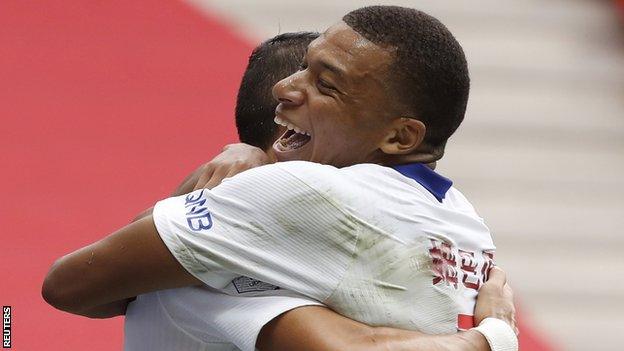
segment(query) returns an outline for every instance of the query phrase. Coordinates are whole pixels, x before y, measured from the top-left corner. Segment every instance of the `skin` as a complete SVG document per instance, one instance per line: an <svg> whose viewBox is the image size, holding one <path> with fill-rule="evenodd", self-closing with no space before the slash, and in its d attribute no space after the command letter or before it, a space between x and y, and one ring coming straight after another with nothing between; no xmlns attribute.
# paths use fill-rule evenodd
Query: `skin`
<svg viewBox="0 0 624 351"><path fill-rule="evenodd" d="M385 85L388 67L392 59L391 50L381 48L363 38L341 21L311 44L304 69L278 83L274 89L274 95L280 102L276 111L276 115L311 133L311 141L300 149L284 152L274 147L275 158L280 161L296 159L342 166L366 162L386 165L413 162L430 163L439 157L423 141L426 129L423 123L408 115L392 102L392 97ZM90 316L106 316L106 308L117 314L133 296L153 291L201 284L175 260L159 237L150 214L101 240L63 257L54 263L45 279L42 290L43 297L53 306L72 313ZM465 349L489 350L485 339L476 332L468 332L455 335L423 337L420 333L356 325L333 313L325 312L303 313L301 308L277 318L263 333L259 342L261 346L287 350L289 343L300 340L296 321L315 323L317 314L335 328L328 330L308 329L317 332L321 345L310 339L310 350L344 350L343 334L337 336L338 341L328 337L334 331L357 330L357 341L383 351L389 345L394 345L392 349L419 348L430 350ZM236 172L224 169L218 172L214 169L210 172L200 172L196 183L192 175L184 184L214 185L218 180ZM513 325L513 303L500 297L507 288L503 282L494 304L484 310L505 310L502 314ZM201 175L211 173L209 179Z"/></svg>
<svg viewBox="0 0 624 351"><path fill-rule="evenodd" d="M330 28L310 44L301 70L277 83L273 90L274 97L280 102L276 110L277 117L311 134L311 140L304 146L295 150L283 151L278 147L279 139L273 148L278 161L305 160L339 167L361 163L393 164L413 162L427 163L435 161L438 157L423 141L426 130L425 125L399 106L392 98L392 92L388 86L388 71L393 59L392 50L382 48L367 40L341 21Z"/></svg>

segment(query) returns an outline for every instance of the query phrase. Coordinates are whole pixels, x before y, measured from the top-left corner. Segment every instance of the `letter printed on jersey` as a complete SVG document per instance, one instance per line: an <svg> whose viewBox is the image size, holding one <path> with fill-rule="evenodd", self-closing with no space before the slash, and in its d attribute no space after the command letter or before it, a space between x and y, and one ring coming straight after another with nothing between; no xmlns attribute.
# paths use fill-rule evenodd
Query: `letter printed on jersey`
<svg viewBox="0 0 624 351"><path fill-rule="evenodd" d="M194 231L209 230L212 226L213 222L209 211L205 204L207 200L204 196L204 189L199 194L191 193L186 196L185 200L185 204L187 224L190 229Z"/></svg>

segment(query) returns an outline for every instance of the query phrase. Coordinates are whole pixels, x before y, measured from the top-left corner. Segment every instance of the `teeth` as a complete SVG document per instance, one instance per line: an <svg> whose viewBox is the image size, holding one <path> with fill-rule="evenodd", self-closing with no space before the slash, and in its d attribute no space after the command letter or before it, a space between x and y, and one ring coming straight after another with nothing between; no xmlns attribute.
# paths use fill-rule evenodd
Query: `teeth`
<svg viewBox="0 0 624 351"><path fill-rule="evenodd" d="M277 116L274 118L274 122L279 125L286 126L287 126L287 123L278 117Z"/></svg>
<svg viewBox="0 0 624 351"><path fill-rule="evenodd" d="M299 128L292 124L287 122L276 116L274 119L274 122L279 125L286 127L289 130L293 130L297 133L302 134L309 136L311 136L311 134L310 133Z"/></svg>

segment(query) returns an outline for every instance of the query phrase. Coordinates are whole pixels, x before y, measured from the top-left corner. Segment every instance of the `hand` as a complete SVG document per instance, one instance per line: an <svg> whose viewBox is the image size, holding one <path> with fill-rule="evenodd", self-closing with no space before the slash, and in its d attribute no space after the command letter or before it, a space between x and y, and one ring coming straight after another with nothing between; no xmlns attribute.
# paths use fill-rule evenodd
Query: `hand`
<svg viewBox="0 0 624 351"><path fill-rule="evenodd" d="M198 189L206 188L210 189L220 184L223 179L230 177L249 169L271 163L270 159L262 149L243 143L238 143L225 146L222 152L209 162L201 166L186 178L173 194L173 196L177 196L185 194Z"/></svg>
<svg viewBox="0 0 624 351"><path fill-rule="evenodd" d="M506 281L506 273L501 269L497 267L493 267L490 271L488 281L480 288L475 309L474 317L476 325L480 324L482 320L488 317L498 318L508 323L513 329L518 336L519 332L515 318L515 308L513 302L513 291Z"/></svg>

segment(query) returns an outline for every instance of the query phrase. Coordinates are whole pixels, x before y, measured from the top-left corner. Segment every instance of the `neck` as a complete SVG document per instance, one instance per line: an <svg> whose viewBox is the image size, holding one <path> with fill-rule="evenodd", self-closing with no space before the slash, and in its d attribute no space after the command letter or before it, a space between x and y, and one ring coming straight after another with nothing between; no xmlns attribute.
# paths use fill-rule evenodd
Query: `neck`
<svg viewBox="0 0 624 351"><path fill-rule="evenodd" d="M420 153L415 154L401 155L389 155L385 154L383 158L378 163L385 166L390 166L402 164L415 163L427 164L430 168L434 169L436 163L442 156L442 154L436 155L437 154Z"/></svg>
<svg viewBox="0 0 624 351"><path fill-rule="evenodd" d="M441 159L444 154L444 146L438 147L432 147L427 145L421 144L419 148L408 154L388 154L382 153L379 158L380 162L377 163L388 166L411 163L419 163L428 165L431 169L435 169L436 162Z"/></svg>

